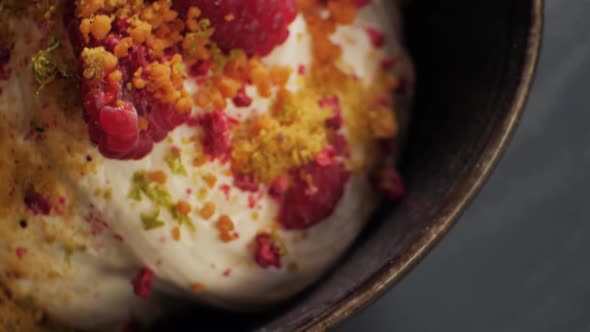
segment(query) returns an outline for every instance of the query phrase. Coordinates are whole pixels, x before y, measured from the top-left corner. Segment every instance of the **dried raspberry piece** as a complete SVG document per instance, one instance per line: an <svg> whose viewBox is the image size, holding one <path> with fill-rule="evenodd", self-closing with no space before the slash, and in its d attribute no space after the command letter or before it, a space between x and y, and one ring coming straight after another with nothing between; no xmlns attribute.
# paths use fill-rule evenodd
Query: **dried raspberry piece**
<svg viewBox="0 0 590 332"><path fill-rule="evenodd" d="M235 186L243 191L248 192L257 192L259 189L259 185L251 175L238 173L239 174L234 174L234 184Z"/></svg>
<svg viewBox="0 0 590 332"><path fill-rule="evenodd" d="M238 92L236 96L233 100L234 105L237 107L247 107L251 106L252 102L253 102L251 98L246 94L245 87L242 87Z"/></svg>
<svg viewBox="0 0 590 332"><path fill-rule="evenodd" d="M142 268L138 273L132 280L132 284L134 289L135 294L139 297L144 298L148 298L151 294L152 278L154 274L152 270L148 268Z"/></svg>
<svg viewBox="0 0 590 332"><path fill-rule="evenodd" d="M23 247L17 247L15 252L17 257L19 260L24 258L24 257L27 253L28 252L27 248Z"/></svg>
<svg viewBox="0 0 590 332"><path fill-rule="evenodd" d="M391 167L385 167L379 175L379 187L385 194L388 199L394 202L398 201L406 195L406 189L402 178L399 173L395 168Z"/></svg>
<svg viewBox="0 0 590 332"><path fill-rule="evenodd" d="M0 47L0 81L4 80L8 80L10 76L10 69L5 67L9 64L11 55L11 50L8 48Z"/></svg>
<svg viewBox="0 0 590 332"><path fill-rule="evenodd" d="M383 47L384 46L386 42L386 38L384 33L374 28L367 28L366 30L368 34L371 41L371 43L373 47L378 49Z"/></svg>
<svg viewBox="0 0 590 332"><path fill-rule="evenodd" d="M202 10L203 17L209 18L215 30L212 39L224 52L233 49L242 49L249 55L258 55L263 56L268 54L277 46L285 42L289 35L288 26L297 17L297 6L295 0L218 0L214 1L208 0L176 0L174 4L180 13L186 13L189 7L195 6Z"/></svg>
<svg viewBox="0 0 590 332"><path fill-rule="evenodd" d="M323 108L327 108L331 109L333 116L326 121L326 127L337 130L341 128L343 125L344 120L343 120L339 97L335 96L332 97L328 97L323 99L319 101L319 106Z"/></svg>
<svg viewBox="0 0 590 332"><path fill-rule="evenodd" d="M189 72L192 77L198 77L205 76L210 71L214 64L214 62L212 61L205 61L201 60L196 63L192 66L191 67Z"/></svg>
<svg viewBox="0 0 590 332"><path fill-rule="evenodd" d="M36 192L32 191L26 194L24 198L25 205L29 211L30 211L35 215L48 215L51 213L52 207L48 199Z"/></svg>
<svg viewBox="0 0 590 332"><path fill-rule="evenodd" d="M231 121L222 111L217 110L203 115L199 117L198 124L202 127L204 134L203 141L203 147L205 152L214 158L225 158L231 149L230 127Z"/></svg>
<svg viewBox="0 0 590 332"><path fill-rule="evenodd" d="M277 268L281 268L281 249L277 245L273 243L271 235L268 233L261 233L256 236L255 242L256 244L255 256L255 260L260 267L265 268L271 267L273 266Z"/></svg>

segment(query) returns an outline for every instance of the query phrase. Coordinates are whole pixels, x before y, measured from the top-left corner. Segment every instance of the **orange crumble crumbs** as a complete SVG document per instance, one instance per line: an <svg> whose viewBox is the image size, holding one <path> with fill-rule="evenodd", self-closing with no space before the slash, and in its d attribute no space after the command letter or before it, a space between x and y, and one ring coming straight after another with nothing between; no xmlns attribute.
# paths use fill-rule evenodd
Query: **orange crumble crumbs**
<svg viewBox="0 0 590 332"><path fill-rule="evenodd" d="M188 216L192 209L191 204L184 200L180 200L176 205L176 211L182 216Z"/></svg>
<svg viewBox="0 0 590 332"><path fill-rule="evenodd" d="M97 79L104 78L107 72L114 70L118 63L118 59L114 55L107 51L102 47L90 48L85 48L82 52L82 60L86 63L86 67L83 73L83 76L88 79Z"/></svg>
<svg viewBox="0 0 590 332"><path fill-rule="evenodd" d="M157 171L149 172L147 175L149 181L157 183L162 185L167 183L167 175L164 171L160 170L155 170Z"/></svg>
<svg viewBox="0 0 590 332"><path fill-rule="evenodd" d="M202 176L202 177L205 182L209 188L214 188L218 180L216 176L214 174L208 173Z"/></svg>
<svg viewBox="0 0 590 332"><path fill-rule="evenodd" d="M206 187L202 187L201 189L200 187L198 194L197 193L197 198L201 201L205 200L208 194L208 189Z"/></svg>
<svg viewBox="0 0 590 332"><path fill-rule="evenodd" d="M203 219L208 220L215 214L216 208L215 204L211 202L206 202L202 208L200 209L199 214Z"/></svg>
<svg viewBox="0 0 590 332"><path fill-rule="evenodd" d="M222 241L227 243L237 239L237 235L235 232L235 226L233 221L230 217L226 215L220 216L215 225L219 232L219 236Z"/></svg>
<svg viewBox="0 0 590 332"><path fill-rule="evenodd" d="M176 241L180 241L181 237L181 232L179 227L174 227L171 232L172 239Z"/></svg>
<svg viewBox="0 0 590 332"><path fill-rule="evenodd" d="M234 134L232 154L232 167L242 172L252 174L257 181L269 182L288 171L299 167L311 161L328 143L328 130L325 125L326 122L331 115L328 111L320 107L318 103L320 97L308 88L293 94L283 89L271 109L271 114L260 115L241 124Z"/></svg>
<svg viewBox="0 0 590 332"><path fill-rule="evenodd" d="M204 292L205 288L205 286L201 283L198 282L191 285L191 290L196 294L200 294Z"/></svg>
<svg viewBox="0 0 590 332"><path fill-rule="evenodd" d="M145 89L157 99L165 104L172 105L177 112L189 112L193 105L192 98L183 86L183 79L186 74L183 55L178 54L169 60L163 61L165 50L177 44L182 43L187 36L183 35L186 24L178 17L178 13L171 8L172 2L168 0L158 0L148 5L142 1L102 0L77 0L76 16L81 19L79 29L81 34L86 43L90 42L91 35L98 42L110 37L113 20L129 18L128 37L121 38L111 53L100 47L96 49L84 48L82 58L86 66L84 77L88 79L101 79L118 65L113 59L128 57L131 47L145 45L149 54L155 59L144 68L140 68L134 75L132 84L127 88ZM121 78L120 74L108 75L111 81L118 82Z"/></svg>

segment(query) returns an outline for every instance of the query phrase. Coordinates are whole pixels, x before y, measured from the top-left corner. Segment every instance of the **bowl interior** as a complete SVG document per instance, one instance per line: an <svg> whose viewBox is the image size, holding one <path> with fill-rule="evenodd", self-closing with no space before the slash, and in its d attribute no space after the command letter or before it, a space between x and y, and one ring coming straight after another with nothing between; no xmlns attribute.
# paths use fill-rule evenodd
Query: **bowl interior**
<svg viewBox="0 0 590 332"><path fill-rule="evenodd" d="M199 329L222 331L296 331L321 330L336 323L375 297L382 289L398 279L446 230L482 182L495 162L518 118L534 68L539 37L541 0L462 1L430 0L413 0L405 7L406 38L417 68L417 94L410 135L401 166L410 193L398 206L383 206L359 240L333 271L314 287L289 303L263 315L247 316L199 308L162 322L153 331L192 331Z"/></svg>

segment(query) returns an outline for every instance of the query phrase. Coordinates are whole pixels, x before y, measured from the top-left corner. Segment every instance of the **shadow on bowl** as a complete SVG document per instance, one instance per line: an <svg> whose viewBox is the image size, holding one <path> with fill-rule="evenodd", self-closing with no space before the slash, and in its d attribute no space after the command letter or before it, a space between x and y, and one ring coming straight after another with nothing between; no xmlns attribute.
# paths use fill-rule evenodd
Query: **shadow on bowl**
<svg viewBox="0 0 590 332"><path fill-rule="evenodd" d="M190 312L171 317L155 326L151 331L262 331L266 332L321 331L333 326L372 301L401 278L443 236L484 182L500 157L521 114L533 76L540 45L542 21L542 0L461 1L427 0L413 0L405 7L406 38L417 68L418 78L416 102L408 144L401 163L401 168L409 190L406 199L398 206L383 206L355 245L336 267L315 286L288 303L261 315L241 315L204 308L196 308Z"/></svg>

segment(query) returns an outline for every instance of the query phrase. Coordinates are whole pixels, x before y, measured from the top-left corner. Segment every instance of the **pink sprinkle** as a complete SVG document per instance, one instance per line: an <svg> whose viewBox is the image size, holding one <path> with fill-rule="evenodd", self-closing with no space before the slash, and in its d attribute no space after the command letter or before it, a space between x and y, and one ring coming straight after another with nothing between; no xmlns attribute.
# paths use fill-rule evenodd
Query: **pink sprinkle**
<svg viewBox="0 0 590 332"><path fill-rule="evenodd" d="M393 68L398 64L399 60L396 58L384 58L381 62L381 67L385 70L389 70Z"/></svg>
<svg viewBox="0 0 590 332"><path fill-rule="evenodd" d="M375 48L382 48L385 44L385 35L380 31L374 28L367 28L367 31L372 44Z"/></svg>
<svg viewBox="0 0 590 332"><path fill-rule="evenodd" d="M259 188L259 185L254 179L251 175L243 174L239 173L241 174L235 174L234 177L234 185L238 188L244 191L249 192L257 192Z"/></svg>
<svg viewBox="0 0 590 332"><path fill-rule="evenodd" d="M141 298L148 298L151 294L152 282L152 278L154 274L152 270L148 268L144 267L138 273L131 281L134 289L134 293Z"/></svg>
<svg viewBox="0 0 590 332"><path fill-rule="evenodd" d="M220 190L224 193L226 200L229 200L230 198L230 192L231 188L228 184L224 184L220 186Z"/></svg>
<svg viewBox="0 0 590 332"><path fill-rule="evenodd" d="M326 121L326 126L333 129L337 130L341 128L343 124L343 120L341 112L340 102L337 96L329 97L323 99L319 101L319 106L323 108L330 108L332 112L333 116Z"/></svg>
<svg viewBox="0 0 590 332"><path fill-rule="evenodd" d="M27 254L28 250L26 248L22 247L17 247L16 250L16 257L17 255L18 259L21 259Z"/></svg>
<svg viewBox="0 0 590 332"><path fill-rule="evenodd" d="M90 227L91 235L94 236L100 235L103 231L110 228L110 227L106 221L104 220L102 216L97 213L93 212L91 212L84 216L84 220L88 223Z"/></svg>
<svg viewBox="0 0 590 332"><path fill-rule="evenodd" d="M307 70L305 65L299 65L298 68L298 74L303 76L304 75L305 75Z"/></svg>
<svg viewBox="0 0 590 332"><path fill-rule="evenodd" d="M251 209L255 208L256 204L257 200L256 202L256 197L253 195L249 195L248 200L248 207Z"/></svg>
<svg viewBox="0 0 590 332"><path fill-rule="evenodd" d="M189 71L190 75L194 77L203 76L207 74L213 66L213 62L211 61L199 61L191 67Z"/></svg>
<svg viewBox="0 0 590 332"><path fill-rule="evenodd" d="M236 107L247 107L251 106L252 102L253 102L251 98L246 94L245 87L242 87L242 88L238 90L236 97L234 97L233 102Z"/></svg>
<svg viewBox="0 0 590 332"><path fill-rule="evenodd" d="M267 268L273 266L277 268L281 268L280 255L280 249L276 245L272 243L271 235L267 233L259 233L256 238L256 243L255 260L258 265L263 268Z"/></svg>
<svg viewBox="0 0 590 332"><path fill-rule="evenodd" d="M397 170L392 167L384 171L382 175L382 187L387 197L392 201L398 201L406 195L406 189L404 184L402 178Z"/></svg>
<svg viewBox="0 0 590 332"><path fill-rule="evenodd" d="M227 269L223 272L223 276L225 277L229 277L231 274L232 270L233 269L229 268Z"/></svg>
<svg viewBox="0 0 590 332"><path fill-rule="evenodd" d="M48 199L44 197L40 194L36 192L28 192L25 197L25 204L28 210L29 210L35 215L50 215L52 208Z"/></svg>

